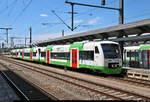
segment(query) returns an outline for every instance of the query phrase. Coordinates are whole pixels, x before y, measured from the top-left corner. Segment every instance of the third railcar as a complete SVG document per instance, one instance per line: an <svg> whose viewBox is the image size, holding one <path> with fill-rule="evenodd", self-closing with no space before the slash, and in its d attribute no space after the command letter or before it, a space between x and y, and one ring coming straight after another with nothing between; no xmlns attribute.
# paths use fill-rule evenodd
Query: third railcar
<svg viewBox="0 0 150 102"><path fill-rule="evenodd" d="M125 60L123 60L125 68L126 67L130 67L141 68L150 69L150 46L149 44L145 44L145 45L134 46L126 47L124 49L124 55L123 59Z"/></svg>

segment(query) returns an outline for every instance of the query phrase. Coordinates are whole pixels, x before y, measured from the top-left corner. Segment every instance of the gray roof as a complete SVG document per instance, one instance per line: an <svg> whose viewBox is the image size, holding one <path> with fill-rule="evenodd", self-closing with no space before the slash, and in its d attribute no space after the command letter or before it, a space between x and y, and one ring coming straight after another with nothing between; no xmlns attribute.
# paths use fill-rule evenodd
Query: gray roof
<svg viewBox="0 0 150 102"><path fill-rule="evenodd" d="M119 24L121 25L114 26L103 28L98 29L85 32L79 33L73 35L63 36L65 37L60 37L53 39L48 40L39 42L40 43L36 43L37 46L44 46L52 44L64 44L68 42L70 43L78 41L88 40L99 39L107 39L111 37L116 37L121 39L118 41L126 41L126 39L127 39L129 35L135 35L136 33L137 37L139 38L141 37L138 37L139 36L144 33L149 33L150 31L150 19L146 19L144 20L139 21L123 24ZM131 38L130 40L132 40ZM128 40L129 42L129 39Z"/></svg>

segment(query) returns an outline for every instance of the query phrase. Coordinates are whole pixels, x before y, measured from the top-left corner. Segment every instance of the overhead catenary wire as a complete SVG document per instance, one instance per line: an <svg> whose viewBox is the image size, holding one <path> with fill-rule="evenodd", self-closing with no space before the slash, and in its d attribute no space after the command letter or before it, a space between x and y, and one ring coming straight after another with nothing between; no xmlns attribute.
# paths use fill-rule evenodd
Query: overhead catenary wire
<svg viewBox="0 0 150 102"><path fill-rule="evenodd" d="M85 14L87 14L89 16L90 15L89 12L91 12L97 9L96 8L93 8L89 10L86 10L86 11L79 13L74 16L75 17L87 16ZM53 24L53 27L51 23L51 28L49 28L49 30L52 29L58 26L59 24L56 25L56 24L55 25ZM116 0L114 0L109 2L107 2L107 4L111 4L116 2ZM57 12L57 13L67 13L63 11L60 11L60 10L58 11L58 10L55 10L55 12ZM80 26L80 27L83 26L81 24L83 24L83 22L79 24L76 28ZM68 19L68 18L63 21L66 22L69 21L71 18ZM32 26L38 23L35 23ZM86 27L83 25L84 27ZM52 10L51 10L52 11ZM88 14L87 13L88 13ZM87 24L86 24L87 25ZM93 26L93 25L92 26ZM87 27L87 26L86 26ZM35 29L36 30L36 29ZM39 29L38 29L39 30ZM40 30L41 31L41 30Z"/></svg>
<svg viewBox="0 0 150 102"><path fill-rule="evenodd" d="M14 25L19 18L20 16L21 18L21 16L30 5L32 2L32 0L30 0L27 4L22 10L16 17L11 25Z"/></svg>
<svg viewBox="0 0 150 102"><path fill-rule="evenodd" d="M8 17L10 17L10 16L13 12L15 9L18 2L16 2L19 0L16 0L16 1L12 6L12 8L11 6L8 12ZM12 16L13 16L13 15L12 14Z"/></svg>
<svg viewBox="0 0 150 102"><path fill-rule="evenodd" d="M10 3L11 4L4 6L6 7L0 10L0 15L5 12L7 11L5 10L7 10L15 4L18 0L14 0L14 1Z"/></svg>
<svg viewBox="0 0 150 102"><path fill-rule="evenodd" d="M73 17L81 17L81 15L84 15L84 17L86 13L87 15L87 13L92 11L95 10L96 10L96 8L92 8L92 9L84 11L85 12L79 13ZM106 4L111 4L116 2L116 0L114 0L109 2ZM80 25L84 23L82 22L77 26L76 25L75 29L78 27L80 27L82 26ZM70 17L69 19L62 20L65 22L71 19ZM88 15L89 15L89 14L88 13ZM55 26L56 26L56 25L55 24Z"/></svg>
<svg viewBox="0 0 150 102"><path fill-rule="evenodd" d="M106 25L107 26L107 25L110 25L111 23L117 23L117 20L111 22L105 23L105 24L99 24L99 25ZM79 13L78 15L75 15L75 17L81 17L82 16L82 13ZM55 27L59 25L54 25L54 27L53 26L51 28L48 28L48 30L53 29ZM113 3L116 2L117 0L114 0L109 2L113 2ZM86 10L85 14L83 14L83 16L87 16L85 15L87 13L88 13ZM125 17L125 20L127 20L127 19L131 19L130 17L129 18ZM88 12L92 12L92 10ZM66 19L66 20L69 20L69 19ZM96 26L97 24L94 24ZM96 10L95 8L93 9L94 10L94 9ZM132 18L134 18L133 16ZM113 1L114 1L114 2ZM144 16L144 15L143 16ZM109 23L109 24L108 24ZM36 30L36 29L35 30Z"/></svg>
<svg viewBox="0 0 150 102"><path fill-rule="evenodd" d="M17 18L15 18L13 23L10 25L7 26L11 26L16 23L16 22L21 15L22 15L32 2L32 0L28 0L27 4L26 4L24 8L23 6L23 8L19 14L17 14L19 15L15 17ZM9 9L10 8L15 5L18 0L15 0L9 4L7 9L6 7L8 6L4 7L6 8L5 10ZM11 10L12 12L12 9ZM9 12L9 14L10 14L10 13Z"/></svg>

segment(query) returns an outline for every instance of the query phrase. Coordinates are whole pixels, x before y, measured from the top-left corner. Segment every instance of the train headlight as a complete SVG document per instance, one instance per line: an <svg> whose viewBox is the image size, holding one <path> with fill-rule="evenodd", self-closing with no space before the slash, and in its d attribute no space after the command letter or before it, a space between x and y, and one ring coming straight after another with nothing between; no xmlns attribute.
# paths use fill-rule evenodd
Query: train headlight
<svg viewBox="0 0 150 102"><path fill-rule="evenodd" d="M109 63L108 66L110 68L118 68L119 67L119 63Z"/></svg>

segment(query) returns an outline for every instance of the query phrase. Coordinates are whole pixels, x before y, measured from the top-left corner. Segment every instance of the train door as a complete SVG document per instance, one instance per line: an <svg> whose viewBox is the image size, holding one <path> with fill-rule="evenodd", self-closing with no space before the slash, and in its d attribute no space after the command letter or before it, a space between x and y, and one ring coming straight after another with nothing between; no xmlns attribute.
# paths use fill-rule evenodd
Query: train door
<svg viewBox="0 0 150 102"><path fill-rule="evenodd" d="M24 52L22 52L22 59L24 59Z"/></svg>
<svg viewBox="0 0 150 102"><path fill-rule="evenodd" d="M95 64L96 66L100 64L102 61L98 60L100 59L100 56L98 46L95 46L95 51L94 58Z"/></svg>
<svg viewBox="0 0 150 102"><path fill-rule="evenodd" d="M38 49L38 60L40 60L41 56L41 49Z"/></svg>
<svg viewBox="0 0 150 102"><path fill-rule="evenodd" d="M146 69L150 68L149 67L149 50L143 50L142 53L142 58L141 56L142 60L142 67Z"/></svg>
<svg viewBox="0 0 150 102"><path fill-rule="evenodd" d="M32 51L30 51L30 59L32 62Z"/></svg>
<svg viewBox="0 0 150 102"><path fill-rule="evenodd" d="M150 69L150 50L148 50L148 69Z"/></svg>
<svg viewBox="0 0 150 102"><path fill-rule="evenodd" d="M46 61L48 65L50 62L50 50L47 50L46 53Z"/></svg>
<svg viewBox="0 0 150 102"><path fill-rule="evenodd" d="M16 58L18 54L18 53L17 51L16 54Z"/></svg>
<svg viewBox="0 0 150 102"><path fill-rule="evenodd" d="M71 63L73 68L77 68L78 64L77 66L78 62L78 59L77 61L78 58L78 54L77 56L78 52L77 54L78 50L76 49L71 49Z"/></svg>

